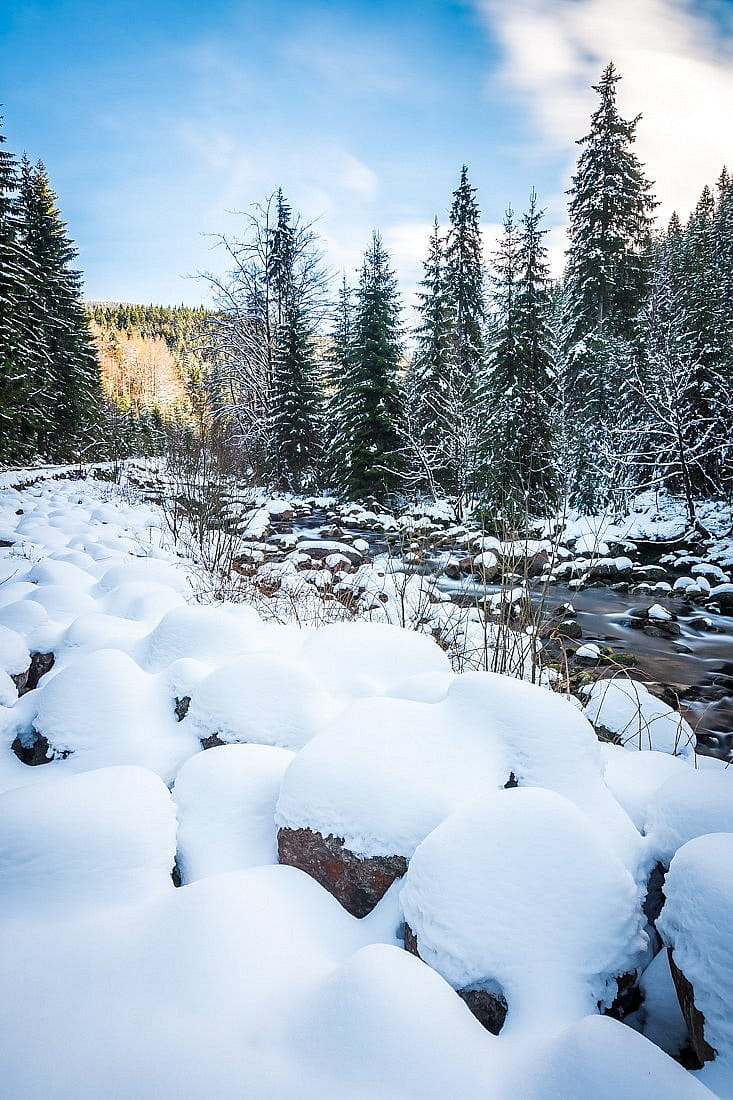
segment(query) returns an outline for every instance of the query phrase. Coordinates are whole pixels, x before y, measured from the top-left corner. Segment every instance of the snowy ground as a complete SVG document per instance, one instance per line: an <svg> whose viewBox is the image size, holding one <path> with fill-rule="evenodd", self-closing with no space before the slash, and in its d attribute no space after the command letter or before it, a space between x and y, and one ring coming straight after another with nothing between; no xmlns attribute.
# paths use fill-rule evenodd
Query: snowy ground
<svg viewBox="0 0 733 1100"><path fill-rule="evenodd" d="M434 639L384 622L336 622L313 628L263 621L250 606L196 603L197 577L167 544L161 512L100 482L60 480L0 491L0 909L2 1093L15 1100L166 1100L486 1097L498 1100L643 1100L733 1097L733 1001L728 930L733 926L733 887L728 873L733 845L733 775L713 760L700 769L689 730L655 699L647 722L617 744L601 744L580 707L542 687L486 672L456 673ZM277 863L278 830L339 837L359 864L400 856L408 868L366 917L355 919L308 873ZM713 1058L691 1073L673 1059L689 1045L665 946L694 990ZM486 1032L456 989L502 996L508 1012L499 1036ZM629 727L629 696L610 689L603 727ZM669 867L661 916L644 907L649 874ZM54 654L54 664L29 691L24 678L35 654ZM642 990L617 1021L619 980ZM603 702L596 693L585 703L595 722ZM404 949L405 921L420 957Z"/></svg>

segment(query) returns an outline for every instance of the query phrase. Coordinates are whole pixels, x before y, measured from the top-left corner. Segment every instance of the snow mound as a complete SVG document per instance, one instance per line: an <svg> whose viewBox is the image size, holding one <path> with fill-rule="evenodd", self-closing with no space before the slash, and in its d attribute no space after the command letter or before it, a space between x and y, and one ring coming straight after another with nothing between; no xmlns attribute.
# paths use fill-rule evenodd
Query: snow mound
<svg viewBox="0 0 733 1100"><path fill-rule="evenodd" d="M70 663L32 695L35 707L34 730L48 740L51 755L60 763L74 771L114 764L137 764L151 769L168 781L172 780L181 763L199 748L196 738L175 719L172 700L168 697L163 681L142 671L127 653L115 650L99 650ZM32 733L20 730L23 744L33 742Z"/></svg>
<svg viewBox="0 0 733 1100"><path fill-rule="evenodd" d="M598 1003L611 1004L617 992L615 978L633 969L646 945L639 891L631 875L611 852L601 832L572 803L553 792L521 788L496 792L454 812L414 851L400 895L405 918L417 939L419 954L457 989L487 987L487 983L499 982L509 1005L508 1029L533 1024L570 1022L596 1009Z"/></svg>
<svg viewBox="0 0 733 1100"><path fill-rule="evenodd" d="M303 745L340 709L303 665L294 661L281 659L271 654L255 654L221 665L193 687L190 707L185 724L201 738L217 735L224 742L251 742L297 749Z"/></svg>
<svg viewBox="0 0 733 1100"><path fill-rule="evenodd" d="M660 862L668 864L675 852L693 838L710 833L733 832L733 770L713 771L700 771L689 768L672 776L656 790L650 802L646 824L646 830L651 848Z"/></svg>
<svg viewBox="0 0 733 1100"><path fill-rule="evenodd" d="M650 1042L629 1027L609 1017L589 1016L572 1026L546 1046L539 1060L529 1057L530 1067L524 1078L520 1067L519 1086L514 1096L523 1100L652 1100L714 1100L714 1094Z"/></svg>
<svg viewBox="0 0 733 1100"><path fill-rule="evenodd" d="M588 690L584 713L593 724L619 739L625 748L632 750L656 750L684 757L695 757L695 734L681 715L655 696L640 682L625 678L597 680Z"/></svg>
<svg viewBox="0 0 733 1100"><path fill-rule="evenodd" d="M244 606L195 606L184 605L168 611L150 634L145 649L145 664L152 671L161 670L179 658L188 657L215 664L251 651L257 647L257 638L261 631L261 622L254 609Z"/></svg>
<svg viewBox="0 0 733 1100"><path fill-rule="evenodd" d="M278 862L274 814L283 774L292 759L292 753L276 747L248 744L220 746L195 755L182 767L176 779L174 797L178 812L178 865L184 884L218 873Z"/></svg>
<svg viewBox="0 0 733 1100"><path fill-rule="evenodd" d="M452 672L448 658L432 638L384 623L349 622L326 625L313 632L304 642L301 657L316 676L329 683L329 688L335 695L348 698L376 694L386 694L396 684L412 676L433 674L448 675Z"/></svg>
<svg viewBox="0 0 733 1100"><path fill-rule="evenodd" d="M640 833L646 829L650 803L656 792L672 777L692 771L687 759L652 750L638 753L628 752L620 746L606 744L602 746L605 761L604 776L606 784L616 799L628 814Z"/></svg>
<svg viewBox="0 0 733 1100"><path fill-rule="evenodd" d="M305 828L341 838L347 848L358 856L387 855L411 856L417 844L461 802L475 798L481 791L503 785L509 774L499 746L486 733L447 724L444 706L398 699L374 698L359 701L341 714L326 732L312 740L294 759L284 778L276 816L278 827Z"/></svg>
<svg viewBox="0 0 733 1100"><path fill-rule="evenodd" d="M18 632L0 624L0 669L10 675L17 675L26 671L30 663L30 654L22 636Z"/></svg>
<svg viewBox="0 0 733 1100"><path fill-rule="evenodd" d="M0 796L0 911L67 906L78 906L137 898L148 893L172 888L171 874L176 848L176 820L170 794L158 776L138 767L113 767L70 776L50 775L28 788L17 788Z"/></svg>

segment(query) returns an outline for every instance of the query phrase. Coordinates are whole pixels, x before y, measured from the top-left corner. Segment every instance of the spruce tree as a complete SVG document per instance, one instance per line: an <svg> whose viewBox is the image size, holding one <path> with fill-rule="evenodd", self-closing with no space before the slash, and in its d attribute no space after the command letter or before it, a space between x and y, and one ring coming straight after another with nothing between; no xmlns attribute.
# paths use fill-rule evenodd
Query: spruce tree
<svg viewBox="0 0 733 1100"><path fill-rule="evenodd" d="M446 252L446 279L452 302L452 363L446 403L445 446L447 453L445 488L456 499L458 515L473 492L479 429L477 402L477 392L485 358L484 335L485 307L480 215L475 189L469 182L467 168L463 165L460 182L453 196Z"/></svg>
<svg viewBox="0 0 733 1100"><path fill-rule="evenodd" d="M550 324L549 270L541 225L542 211L538 210L534 191L517 233L511 210L507 212L496 268L496 311L495 334L486 386L486 414L487 440L484 449L488 459L485 466L490 498L495 508L516 523L531 515L545 515L556 499L557 481L554 462L555 388L552 334Z"/></svg>
<svg viewBox="0 0 733 1100"><path fill-rule="evenodd" d="M600 97L588 133L578 141L581 151L569 195L569 243L565 298L567 311L564 321L565 391L574 396L577 431L577 468L575 476L575 502L585 510L598 506L610 487L614 429L625 413L622 389L633 358L632 340L635 320L648 283L649 247L655 200L633 146L640 116L626 121L619 113L616 100L619 75L610 61L594 89Z"/></svg>
<svg viewBox="0 0 733 1100"><path fill-rule="evenodd" d="M338 394L340 433L336 446L344 461L340 487L350 499L372 495L382 498L396 491L401 483L401 473L404 462L402 451L402 413L398 369L401 355L400 336L400 308L396 280L380 236L376 231L365 254L356 296L353 336L346 373Z"/></svg>
<svg viewBox="0 0 733 1100"><path fill-rule="evenodd" d="M21 191L25 246L36 268L34 290L43 314L42 332L52 371L53 412L44 438L47 449L58 457L74 457L82 440L90 439L99 418L101 393L98 362L81 297L81 274L70 266L77 254L59 213L56 197L50 186L44 166L40 162L33 168L26 160L22 168Z"/></svg>
<svg viewBox="0 0 733 1100"><path fill-rule="evenodd" d="M348 382L354 330L354 310L353 293L344 273L333 312L326 359L325 386L327 448L324 460L324 470L329 484L337 485L344 484L348 477L349 463L347 422L349 411L344 395Z"/></svg>
<svg viewBox="0 0 733 1100"><path fill-rule="evenodd" d="M448 282L444 252L445 243L436 217L430 240L418 297L418 324L415 330L416 346L408 377L406 399L409 403L411 440L417 468L416 475L434 491L446 481L450 452L448 441L451 428L448 412L450 405L451 377L453 361L453 301Z"/></svg>
<svg viewBox="0 0 733 1100"><path fill-rule="evenodd" d="M313 335L298 302L292 299L285 304L282 316L282 328L275 365L273 393L272 436L274 472L279 485L298 491L315 484L315 477L321 457L322 443L321 391L318 362L315 355Z"/></svg>
<svg viewBox="0 0 733 1100"><path fill-rule="evenodd" d="M37 401L39 388L40 356L36 351L38 337L33 328L32 287L36 270L24 244L23 217L18 201L18 166L14 156L2 148L5 138L0 133L0 462L6 463L31 458L37 450L39 427L43 418L41 403Z"/></svg>

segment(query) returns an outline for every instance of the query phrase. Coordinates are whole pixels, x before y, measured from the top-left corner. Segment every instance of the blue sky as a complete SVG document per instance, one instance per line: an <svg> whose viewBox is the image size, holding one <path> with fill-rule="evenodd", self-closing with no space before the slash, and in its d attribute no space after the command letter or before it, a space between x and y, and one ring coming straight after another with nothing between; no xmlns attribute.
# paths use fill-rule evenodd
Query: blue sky
<svg viewBox="0 0 733 1100"><path fill-rule="evenodd" d="M409 299L433 215L444 218L463 161L479 193L489 247L508 201L520 209L533 185L547 209L554 264L562 260L565 189L593 98L587 88L611 53L624 74L622 106L645 113L638 144L665 202L663 213L688 206L724 161L733 162L730 115L733 104L733 3L674 0L392 0L330 3L234 0L2 0L0 7L0 96L9 148L44 159L79 250L88 297L197 303L206 297L205 287L187 277L203 269L220 269L222 260L204 233L237 232L236 212L281 184L294 205L318 222L333 267L353 270L373 226L384 232Z"/></svg>

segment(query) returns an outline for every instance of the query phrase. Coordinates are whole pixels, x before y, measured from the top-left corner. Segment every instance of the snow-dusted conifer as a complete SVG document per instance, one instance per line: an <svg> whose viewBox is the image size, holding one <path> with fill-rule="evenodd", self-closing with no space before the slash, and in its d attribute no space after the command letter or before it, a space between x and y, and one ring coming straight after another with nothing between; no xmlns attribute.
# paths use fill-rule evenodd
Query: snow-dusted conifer
<svg viewBox="0 0 733 1100"><path fill-rule="evenodd" d="M353 332L347 369L338 393L339 420L341 433L336 445L345 462L341 470L341 488L350 499L372 495L383 497L399 488L402 463L402 413L398 369L401 355L400 336L400 307L395 276L380 236L376 231L365 254L356 296Z"/></svg>

